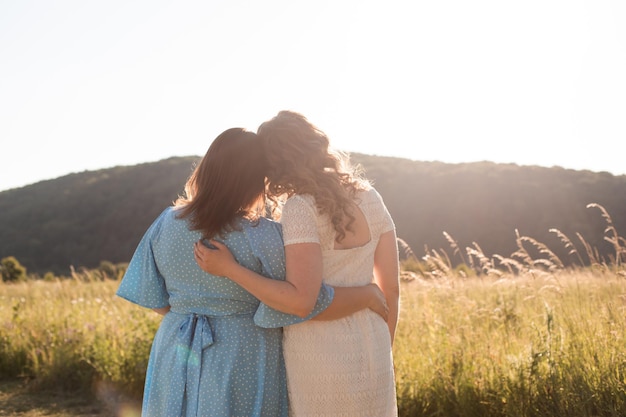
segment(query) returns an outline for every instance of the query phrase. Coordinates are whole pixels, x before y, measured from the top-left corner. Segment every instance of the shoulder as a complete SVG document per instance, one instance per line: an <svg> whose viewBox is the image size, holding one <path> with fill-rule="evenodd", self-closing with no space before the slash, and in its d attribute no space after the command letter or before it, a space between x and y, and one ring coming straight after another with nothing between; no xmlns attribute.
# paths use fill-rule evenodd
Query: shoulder
<svg viewBox="0 0 626 417"><path fill-rule="evenodd" d="M243 230L246 234L253 236L270 236L276 233L281 234L282 232L282 227L280 223L266 217L261 217L256 221L246 220L241 223Z"/></svg>
<svg viewBox="0 0 626 417"><path fill-rule="evenodd" d="M357 194L357 198L361 200L362 202L370 204L373 203L382 203L382 197L374 187L370 186L369 187L361 191Z"/></svg>
<svg viewBox="0 0 626 417"><path fill-rule="evenodd" d="M376 189L373 187L363 192L363 196L360 205L364 211L370 218L375 229L380 234L395 229L395 224L383 199Z"/></svg>
<svg viewBox="0 0 626 417"><path fill-rule="evenodd" d="M189 223L186 219L179 217L179 207L173 206L169 206L162 211L155 221L155 223L159 228L170 229L181 229L188 230Z"/></svg>
<svg viewBox="0 0 626 417"><path fill-rule="evenodd" d="M155 235L159 233L164 227L168 227L167 225L172 223L177 220L175 208L171 206L164 209L155 219L148 230L151 234Z"/></svg>
<svg viewBox="0 0 626 417"><path fill-rule="evenodd" d="M264 217L260 217L257 221L244 221L242 232L246 237L253 251L256 253L257 257L262 257L261 253L265 253L268 251L277 251L282 253L283 243L282 227L280 223Z"/></svg>
<svg viewBox="0 0 626 417"><path fill-rule="evenodd" d="M158 219L162 220L167 219L176 219L178 218L177 213L178 209L174 206L169 206L164 209L161 213Z"/></svg>
<svg viewBox="0 0 626 417"><path fill-rule="evenodd" d="M288 199L282 209L281 214L280 221L283 227L284 243L286 245L297 243L308 243L310 242L319 243L318 228L318 224L320 216L316 207L314 196L305 194L303 195L294 195Z"/></svg>
<svg viewBox="0 0 626 417"><path fill-rule="evenodd" d="M308 194L301 195L295 195L288 198L281 210L281 223L284 223L285 218L302 218L303 215L307 217L311 216L315 217L317 214L317 210L314 197Z"/></svg>
<svg viewBox="0 0 626 417"><path fill-rule="evenodd" d="M297 194L288 198L285 203L284 207L293 206L306 206L315 207L315 200L313 196L309 194Z"/></svg>
<svg viewBox="0 0 626 417"><path fill-rule="evenodd" d="M281 224L278 222L273 220L266 217L262 217L258 219L258 221L253 223L252 226L257 228L264 229L278 230L279 232L281 229Z"/></svg>

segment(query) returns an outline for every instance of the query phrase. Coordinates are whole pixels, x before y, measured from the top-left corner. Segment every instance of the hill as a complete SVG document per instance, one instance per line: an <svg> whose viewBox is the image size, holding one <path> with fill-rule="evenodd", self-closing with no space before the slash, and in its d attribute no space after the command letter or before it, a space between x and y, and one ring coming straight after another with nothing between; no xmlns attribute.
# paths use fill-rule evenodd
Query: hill
<svg viewBox="0 0 626 417"><path fill-rule="evenodd" d="M448 164L360 154L352 154L353 162L360 164L384 198L395 221L399 237L406 241L419 257L432 250L445 251L455 264L467 259L464 248L476 245L488 256L497 254L508 257L516 250L516 231L546 244L566 263L573 261L559 238L549 229L559 229L584 253L583 240L605 257L611 256L611 245L604 240L605 219L597 208L586 208L589 203L599 204L607 210L620 236L626 235L626 176L615 176L608 173L490 163ZM93 268L105 261L116 263L128 262L143 233L160 211L182 193L184 183L200 156L170 158L155 162L77 173L15 189L0 192L0 259L14 255L30 272L68 274L70 266ZM445 233L459 246L461 254L455 254Z"/></svg>

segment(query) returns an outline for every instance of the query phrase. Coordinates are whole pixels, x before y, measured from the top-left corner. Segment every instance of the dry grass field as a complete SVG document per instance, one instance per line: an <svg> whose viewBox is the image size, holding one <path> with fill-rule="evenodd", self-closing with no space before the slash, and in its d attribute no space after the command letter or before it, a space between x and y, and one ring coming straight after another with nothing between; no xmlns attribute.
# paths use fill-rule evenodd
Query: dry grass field
<svg viewBox="0 0 626 417"><path fill-rule="evenodd" d="M586 270L509 277L488 277L424 279L418 275L406 274L402 284L402 311L394 351L401 416L557 416L626 416L626 278L614 272ZM116 281L87 281L64 280L53 282L33 281L0 285L0 372L4 377L0 389L0 416L129 416L136 415L151 338L160 317L115 297Z"/></svg>

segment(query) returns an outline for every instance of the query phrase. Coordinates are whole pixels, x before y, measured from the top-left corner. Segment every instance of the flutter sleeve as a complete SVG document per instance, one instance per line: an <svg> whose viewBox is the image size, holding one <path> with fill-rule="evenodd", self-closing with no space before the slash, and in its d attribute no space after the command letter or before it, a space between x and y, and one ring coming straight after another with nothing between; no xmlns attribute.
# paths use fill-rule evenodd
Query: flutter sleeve
<svg viewBox="0 0 626 417"><path fill-rule="evenodd" d="M167 214L170 209L166 209L152 224L145 233L137 247L125 273L117 290L116 295L129 301L147 308L160 308L169 306L169 296L165 286L165 281L157 266L152 248L154 240L158 238L161 229L162 223Z"/></svg>
<svg viewBox="0 0 626 417"><path fill-rule="evenodd" d="M246 232L251 245L262 266L262 275L270 278L284 281L286 277L284 248L280 225L263 219L262 223L256 227L249 228ZM303 318L276 310L263 303L259 305L254 317L255 325L266 328L276 328L298 323L311 319L327 308L332 302L334 295L334 288L323 283L320 290L316 304L313 310L307 317Z"/></svg>

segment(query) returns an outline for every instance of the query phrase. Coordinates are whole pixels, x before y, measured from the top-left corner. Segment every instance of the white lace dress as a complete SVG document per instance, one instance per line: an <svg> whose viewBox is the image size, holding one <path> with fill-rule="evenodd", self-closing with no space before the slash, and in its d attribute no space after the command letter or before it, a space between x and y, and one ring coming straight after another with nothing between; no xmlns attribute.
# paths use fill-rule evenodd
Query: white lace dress
<svg viewBox="0 0 626 417"><path fill-rule="evenodd" d="M284 328L283 342L290 404L290 416L297 417L345 416L350 417L384 417L397 416L397 410L393 360L388 327L382 318L368 309L339 320L329 321L308 321ZM358 203L367 220L370 231L370 241L363 246L345 250L334 250L335 232L328 216L319 216L312 195L292 196L285 204L281 220L286 245L298 243L316 242L321 245L323 256L323 275L325 283L335 286L360 286L373 282L374 253L381 234L394 228L394 224L378 192L374 188L360 193Z"/></svg>

